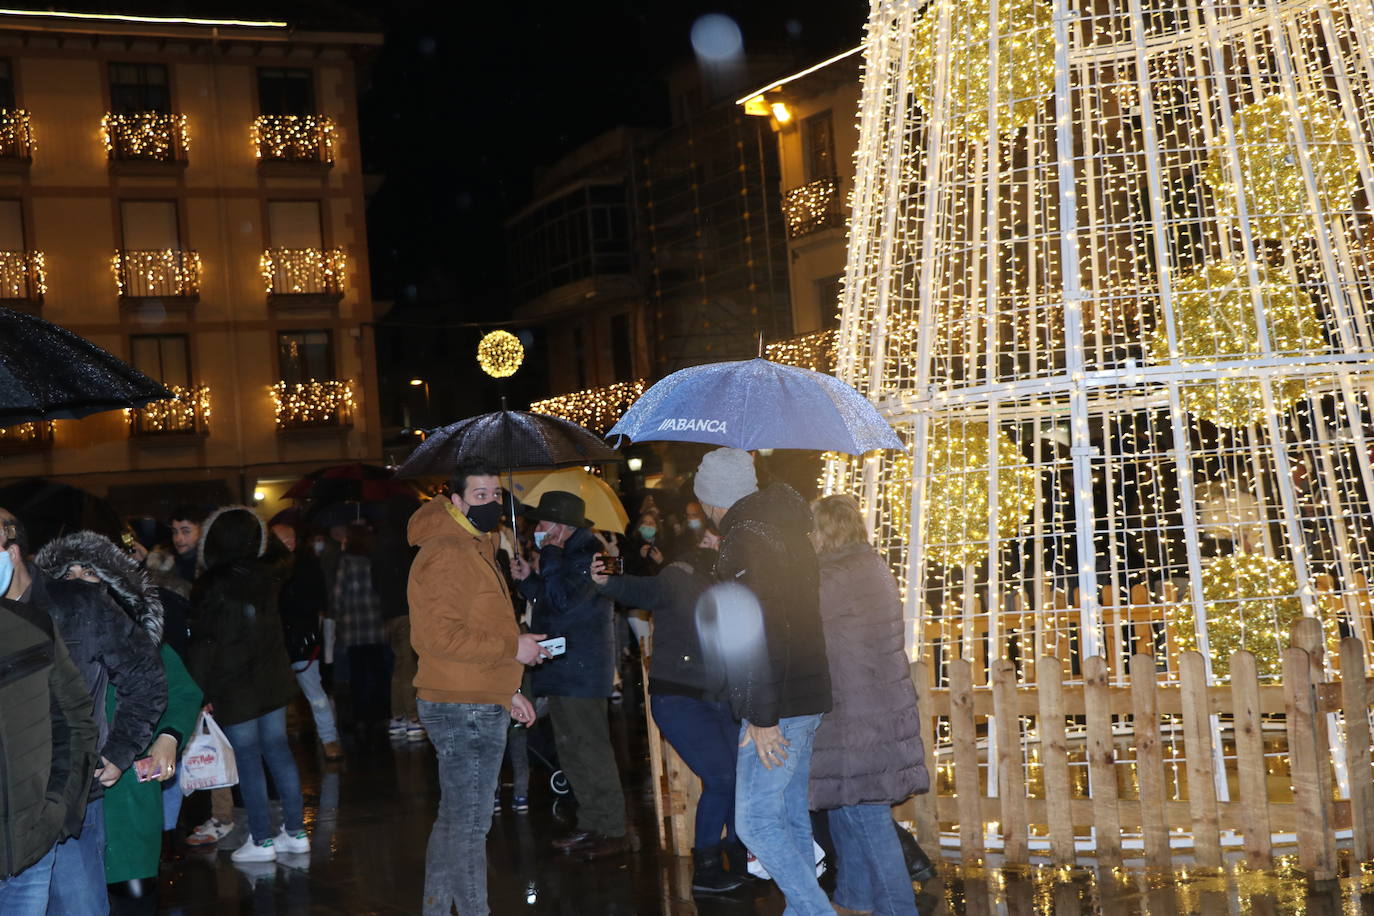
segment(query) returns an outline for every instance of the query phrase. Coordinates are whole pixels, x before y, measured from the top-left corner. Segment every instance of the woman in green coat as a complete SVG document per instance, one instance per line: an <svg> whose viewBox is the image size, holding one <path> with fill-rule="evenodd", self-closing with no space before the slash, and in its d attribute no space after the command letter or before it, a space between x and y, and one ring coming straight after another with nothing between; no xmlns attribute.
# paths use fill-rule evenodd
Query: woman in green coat
<svg viewBox="0 0 1374 916"><path fill-rule="evenodd" d="M112 885L112 913L156 912L156 882L162 850L164 784L174 778L181 750L193 732L204 697L177 654L162 642L162 606L157 593L135 561L108 539L92 532L79 532L48 543L35 558L35 563L52 578L79 579L103 586L111 598L142 627L148 638L158 645L168 688L167 705L144 757L151 759L149 778L140 781L137 760L104 795L106 830L105 868L107 884ZM117 700L112 686L106 693L107 714L113 717ZM180 791L173 783L166 791Z"/></svg>

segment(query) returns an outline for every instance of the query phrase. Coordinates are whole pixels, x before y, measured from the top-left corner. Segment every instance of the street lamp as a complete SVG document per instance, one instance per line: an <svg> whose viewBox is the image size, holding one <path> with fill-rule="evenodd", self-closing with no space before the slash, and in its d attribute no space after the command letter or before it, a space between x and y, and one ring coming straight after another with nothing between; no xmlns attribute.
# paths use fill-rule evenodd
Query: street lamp
<svg viewBox="0 0 1374 916"><path fill-rule="evenodd" d="M643 459L639 457L631 457L627 459L627 465L630 472L637 473L642 469L643 463Z"/></svg>
<svg viewBox="0 0 1374 916"><path fill-rule="evenodd" d="M428 381L419 377L408 380L411 387L422 387L424 395L424 416L418 420L413 424L407 423L408 426L413 425L418 426L430 423L430 391Z"/></svg>

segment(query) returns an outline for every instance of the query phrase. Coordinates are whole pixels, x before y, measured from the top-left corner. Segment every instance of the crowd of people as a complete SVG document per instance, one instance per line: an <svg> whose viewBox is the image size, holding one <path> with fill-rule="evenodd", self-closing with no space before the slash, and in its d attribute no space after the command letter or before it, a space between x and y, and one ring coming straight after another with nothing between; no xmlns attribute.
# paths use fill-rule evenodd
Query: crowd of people
<svg viewBox="0 0 1374 916"><path fill-rule="evenodd" d="M781 481L759 485L752 454L723 447L706 453L679 501L663 491L640 496L625 532L597 530L580 495L554 490L523 508L505 498L499 466L479 456L459 460L443 497L420 503L396 499L351 524L308 528L294 511L266 520L249 506L180 507L160 523L136 522L121 543L83 531L31 546L23 519L0 507L0 772L6 799L0 842L0 913L155 912L158 870L173 842L209 848L240 835L234 862L261 862L311 850L296 758L288 735L287 708L300 690L325 767L345 757L341 731L433 745L441 798L425 856L424 913L488 914L486 841L507 763L513 778L512 811L529 810L529 730L546 717L559 763L578 803L572 830L549 840L557 854L588 862L628 851L627 803L610 728L610 703L619 698L621 666L652 627L647 689L653 721L703 785L695 817L693 891L720 896L748 890L750 854L784 893L789 913L915 914L914 882L934 874L930 862L891 815L891 806L929 787L904 646L901 602L886 561L866 542L864 518L853 498L833 495L810 505ZM180 755L204 714L213 716L234 750L239 784L183 797L176 780ZM817 881L815 841L826 847L837 873L833 902Z"/></svg>

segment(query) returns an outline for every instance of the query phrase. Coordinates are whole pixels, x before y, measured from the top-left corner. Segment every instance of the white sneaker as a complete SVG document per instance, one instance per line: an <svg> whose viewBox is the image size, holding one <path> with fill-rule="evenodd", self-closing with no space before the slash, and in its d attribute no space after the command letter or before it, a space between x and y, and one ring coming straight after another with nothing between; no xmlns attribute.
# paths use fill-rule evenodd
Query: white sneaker
<svg viewBox="0 0 1374 916"><path fill-rule="evenodd" d="M417 720L411 720L406 722L406 732L408 740L413 741L421 741L426 740L427 736L426 728Z"/></svg>
<svg viewBox="0 0 1374 916"><path fill-rule="evenodd" d="M392 717L389 723L388 730L390 735L400 737L405 737L407 730L407 719L404 717Z"/></svg>
<svg viewBox="0 0 1374 916"><path fill-rule="evenodd" d="M235 862L260 862L275 861L277 854L273 839L268 839L260 843L254 842L251 838L231 854L231 859Z"/></svg>
<svg viewBox="0 0 1374 916"><path fill-rule="evenodd" d="M273 841L276 850L281 853L308 853L310 849L310 843L308 835L304 829L295 835L288 834L283 827Z"/></svg>
<svg viewBox="0 0 1374 916"><path fill-rule="evenodd" d="M195 846L209 845L214 844L223 839L233 831L234 825L233 821L223 822L213 817L195 828L191 834L187 836L184 841L186 845Z"/></svg>

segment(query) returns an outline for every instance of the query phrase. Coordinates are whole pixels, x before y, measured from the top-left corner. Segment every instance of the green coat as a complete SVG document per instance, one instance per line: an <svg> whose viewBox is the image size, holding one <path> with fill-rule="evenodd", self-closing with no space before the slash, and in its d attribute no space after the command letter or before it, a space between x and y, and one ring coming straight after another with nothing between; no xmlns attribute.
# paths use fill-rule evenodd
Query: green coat
<svg viewBox="0 0 1374 916"><path fill-rule="evenodd" d="M104 795L104 815L106 830L105 869L107 883L116 883L138 878L154 877L158 874L162 843L163 808L162 790L180 792L174 778L166 783L138 781L132 765ZM180 736L178 755L193 732L203 701L203 695L174 651L164 644L159 651L166 677L168 693L166 708L154 731L154 738L170 728ZM113 720L116 698L111 686L107 691L107 713Z"/></svg>

